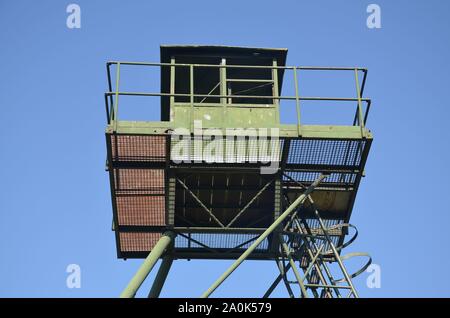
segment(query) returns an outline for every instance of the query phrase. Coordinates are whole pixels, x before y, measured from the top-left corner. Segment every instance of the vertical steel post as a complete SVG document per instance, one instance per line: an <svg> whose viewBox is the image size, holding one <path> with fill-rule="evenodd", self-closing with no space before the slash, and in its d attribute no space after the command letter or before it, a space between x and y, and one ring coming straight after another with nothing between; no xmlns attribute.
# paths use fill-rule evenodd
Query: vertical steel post
<svg viewBox="0 0 450 318"><path fill-rule="evenodd" d="M321 174L304 192L273 222L243 254L221 275L201 296L201 298L206 298L219 287L228 276L250 255L268 236L270 234L289 216L298 206L302 204L309 195L319 184L327 175Z"/></svg>
<svg viewBox="0 0 450 318"><path fill-rule="evenodd" d="M120 63L117 63L116 76L115 96L114 115L114 125L115 131L117 131L118 113L119 94L120 75Z"/></svg>
<svg viewBox="0 0 450 318"><path fill-rule="evenodd" d="M174 57L171 57L170 76L170 98L169 96L170 104L170 112L169 118L170 116L170 121L172 121L175 119L172 117L175 112L174 110L175 96L175 75L176 71L175 62L176 62Z"/></svg>
<svg viewBox="0 0 450 318"><path fill-rule="evenodd" d="M281 245L287 257L298 283L300 287L301 293L304 298L308 298L308 295L305 287L303 283L303 280L299 273L297 269L294 261L292 258L289 248L282 238L281 233L280 236Z"/></svg>
<svg viewBox="0 0 450 318"><path fill-rule="evenodd" d="M174 232L165 232L156 244L134 276L122 293L121 292L120 298L133 298L137 291L148 275L160 257L171 243L175 236Z"/></svg>
<svg viewBox="0 0 450 318"><path fill-rule="evenodd" d="M274 104L276 108L276 117L277 125L279 125L280 121L280 106L279 91L278 74L277 61L275 58L272 63L273 68L272 69L272 73L273 89L272 93L274 98Z"/></svg>
<svg viewBox="0 0 450 318"><path fill-rule="evenodd" d="M225 96L227 96L227 71L226 67L222 67L226 65L226 59L222 57L221 62L221 66L223 66L219 68L220 84L220 95ZM226 97L223 97L219 99L221 103L223 108L223 117L222 119L223 123L223 127L227 127L227 102L228 102Z"/></svg>
<svg viewBox="0 0 450 318"><path fill-rule="evenodd" d="M193 123L194 119L194 67L192 64L189 66L190 80L190 121L191 131L195 130L194 129Z"/></svg>
<svg viewBox="0 0 450 318"><path fill-rule="evenodd" d="M323 245L321 245L314 256L312 253L308 255L312 258L311 259L310 263L307 269L305 270L303 280L304 281L306 277L310 272L314 266L316 261L320 255L321 251L322 251ZM308 247L308 252L310 252L309 249Z"/></svg>
<svg viewBox="0 0 450 318"><path fill-rule="evenodd" d="M271 285L263 296L262 298L268 298L276 287L278 286L279 282L285 278L285 276L284 278L281 272ZM285 266L284 271L286 272L289 270L291 265L289 263Z"/></svg>
<svg viewBox="0 0 450 318"><path fill-rule="evenodd" d="M298 82L297 69L295 66L293 69L294 78L295 92L296 107L297 119L297 125L298 125L297 129L299 137L301 136L301 117L300 106L299 93Z"/></svg>
<svg viewBox="0 0 450 318"><path fill-rule="evenodd" d="M148 296L148 298L158 298L160 294L168 274L171 267L173 261L173 257L169 255L166 255L162 260L161 264L158 271L152 286Z"/></svg>
<svg viewBox="0 0 450 318"><path fill-rule="evenodd" d="M290 284L286 276L287 270L283 260L277 260L277 265L279 269L280 273L281 276L287 290L290 297L291 298L295 298L294 294L290 286ZM290 264L289 265L290 267Z"/></svg>
<svg viewBox="0 0 450 318"><path fill-rule="evenodd" d="M358 70L356 67L354 71L355 77L356 90L358 102L358 121L360 126L361 132L361 137L364 138L364 120L362 110L362 104L360 90L359 81Z"/></svg>

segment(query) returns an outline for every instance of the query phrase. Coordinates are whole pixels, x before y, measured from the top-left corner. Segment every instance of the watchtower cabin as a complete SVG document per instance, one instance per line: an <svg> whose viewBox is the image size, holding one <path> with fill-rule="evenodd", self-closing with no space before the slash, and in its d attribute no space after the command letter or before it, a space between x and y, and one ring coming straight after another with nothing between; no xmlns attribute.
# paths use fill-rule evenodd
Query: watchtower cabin
<svg viewBox="0 0 450 318"><path fill-rule="evenodd" d="M306 200L293 211L301 224L297 230L289 224L291 216L277 226L246 259L274 260L284 255L279 237L295 247L295 239L290 239L300 228L307 229L311 235L324 235L314 212L319 211L333 243L338 247L344 245L350 218L372 139L372 135L365 125L371 101L362 97L367 71L361 68L286 67L287 49L277 49L216 46L160 46L160 63L124 62L107 62L109 90L105 95L107 118L106 136L107 154L107 167L110 179L114 230L119 258L146 258L164 233L170 231L175 236L165 253L176 259L236 259L307 189L321 176L325 176L310 194L310 200ZM318 72L322 71L349 72L355 76L355 95L347 98L301 96L298 78L304 72ZM335 103L354 102L355 114L349 121L350 125L305 125L301 119L303 101L317 101ZM121 78L131 68L156 68L160 70L160 91L121 90ZM148 107L156 109L160 102L161 121L129 121L120 119L121 101L131 95L148 100ZM285 124L280 118L280 108L289 101L295 107L296 124ZM292 84L292 95L283 95L283 80ZM302 260L301 249L296 259Z"/></svg>

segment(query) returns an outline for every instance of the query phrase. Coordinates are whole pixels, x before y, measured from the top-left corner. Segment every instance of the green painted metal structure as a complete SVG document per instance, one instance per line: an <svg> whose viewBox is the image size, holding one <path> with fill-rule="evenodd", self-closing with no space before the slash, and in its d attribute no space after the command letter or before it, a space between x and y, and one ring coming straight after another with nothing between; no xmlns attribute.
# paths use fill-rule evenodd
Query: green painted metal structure
<svg viewBox="0 0 450 318"><path fill-rule="evenodd" d="M342 291L349 291L349 296L358 296L351 279L367 268L371 260L357 273L349 274L345 268L341 251L355 240L357 232L346 242L346 236L353 227L349 222L373 137L366 123L372 100L363 97L368 70L357 67L306 67L285 65L287 50L215 46L161 46L161 61L157 63L113 61L107 63L109 91L105 93L106 115L107 169L109 173L113 210L113 225L119 258L146 258L144 265L121 296L132 297L159 257L165 259L148 297L158 297L173 259L237 259L234 264L202 296L207 297L246 259L273 260L281 272L264 296L268 296L282 280L290 296L294 295L291 284L298 285L301 297L342 297ZM306 72L346 72L354 75L355 97L328 97L302 96L299 80ZM302 105L305 101L344 104L354 103L355 112L348 125L307 125L302 123ZM120 89L127 69L156 69L160 71L161 88L159 92ZM139 98L149 100L148 107L155 107L155 100L160 99L161 121L121 120L121 110L126 99ZM290 101L295 109L297 124L283 124L280 120L280 108ZM343 275L342 279L333 278L328 263L337 265ZM292 83L294 95L283 95L283 82ZM291 282L287 276L291 268L296 280Z"/></svg>

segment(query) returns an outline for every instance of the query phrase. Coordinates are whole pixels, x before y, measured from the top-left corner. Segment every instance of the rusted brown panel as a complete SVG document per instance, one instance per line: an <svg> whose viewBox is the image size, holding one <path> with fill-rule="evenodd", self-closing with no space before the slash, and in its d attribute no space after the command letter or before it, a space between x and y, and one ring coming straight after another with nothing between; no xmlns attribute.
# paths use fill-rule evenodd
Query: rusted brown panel
<svg viewBox="0 0 450 318"><path fill-rule="evenodd" d="M114 161L139 161L164 162L166 157L166 137L157 135L114 135L110 135L111 141L111 153Z"/></svg>
<svg viewBox="0 0 450 318"><path fill-rule="evenodd" d="M120 242L120 250L123 252L146 252L151 250L155 245L160 238L162 233L156 233L134 232L122 232L119 234Z"/></svg>
<svg viewBox="0 0 450 318"><path fill-rule="evenodd" d="M165 225L165 219L166 210L164 189L165 185L165 174L163 169L115 169L114 174L115 196L119 225L131 225L160 226Z"/></svg>
<svg viewBox="0 0 450 318"><path fill-rule="evenodd" d="M165 225L165 196L120 196L116 197L119 225L136 225L159 226Z"/></svg>
<svg viewBox="0 0 450 318"><path fill-rule="evenodd" d="M165 175L163 169L114 169L115 179L115 186L116 192L131 194L164 194L165 180Z"/></svg>

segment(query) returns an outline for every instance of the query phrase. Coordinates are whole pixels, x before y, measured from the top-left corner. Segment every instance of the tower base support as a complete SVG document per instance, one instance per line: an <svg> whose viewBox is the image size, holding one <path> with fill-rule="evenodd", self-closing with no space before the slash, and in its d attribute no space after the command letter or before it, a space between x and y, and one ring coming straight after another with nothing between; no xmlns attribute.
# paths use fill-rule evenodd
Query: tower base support
<svg viewBox="0 0 450 318"><path fill-rule="evenodd" d="M172 232L165 232L156 244L143 263L122 293L121 292L120 298L133 298L140 287L158 260L169 246L174 239L176 235Z"/></svg>
<svg viewBox="0 0 450 318"><path fill-rule="evenodd" d="M173 257L169 255L166 255L162 260L160 267L154 281L151 289L149 293L148 298L158 298L160 294L168 274L171 267L173 261Z"/></svg>

